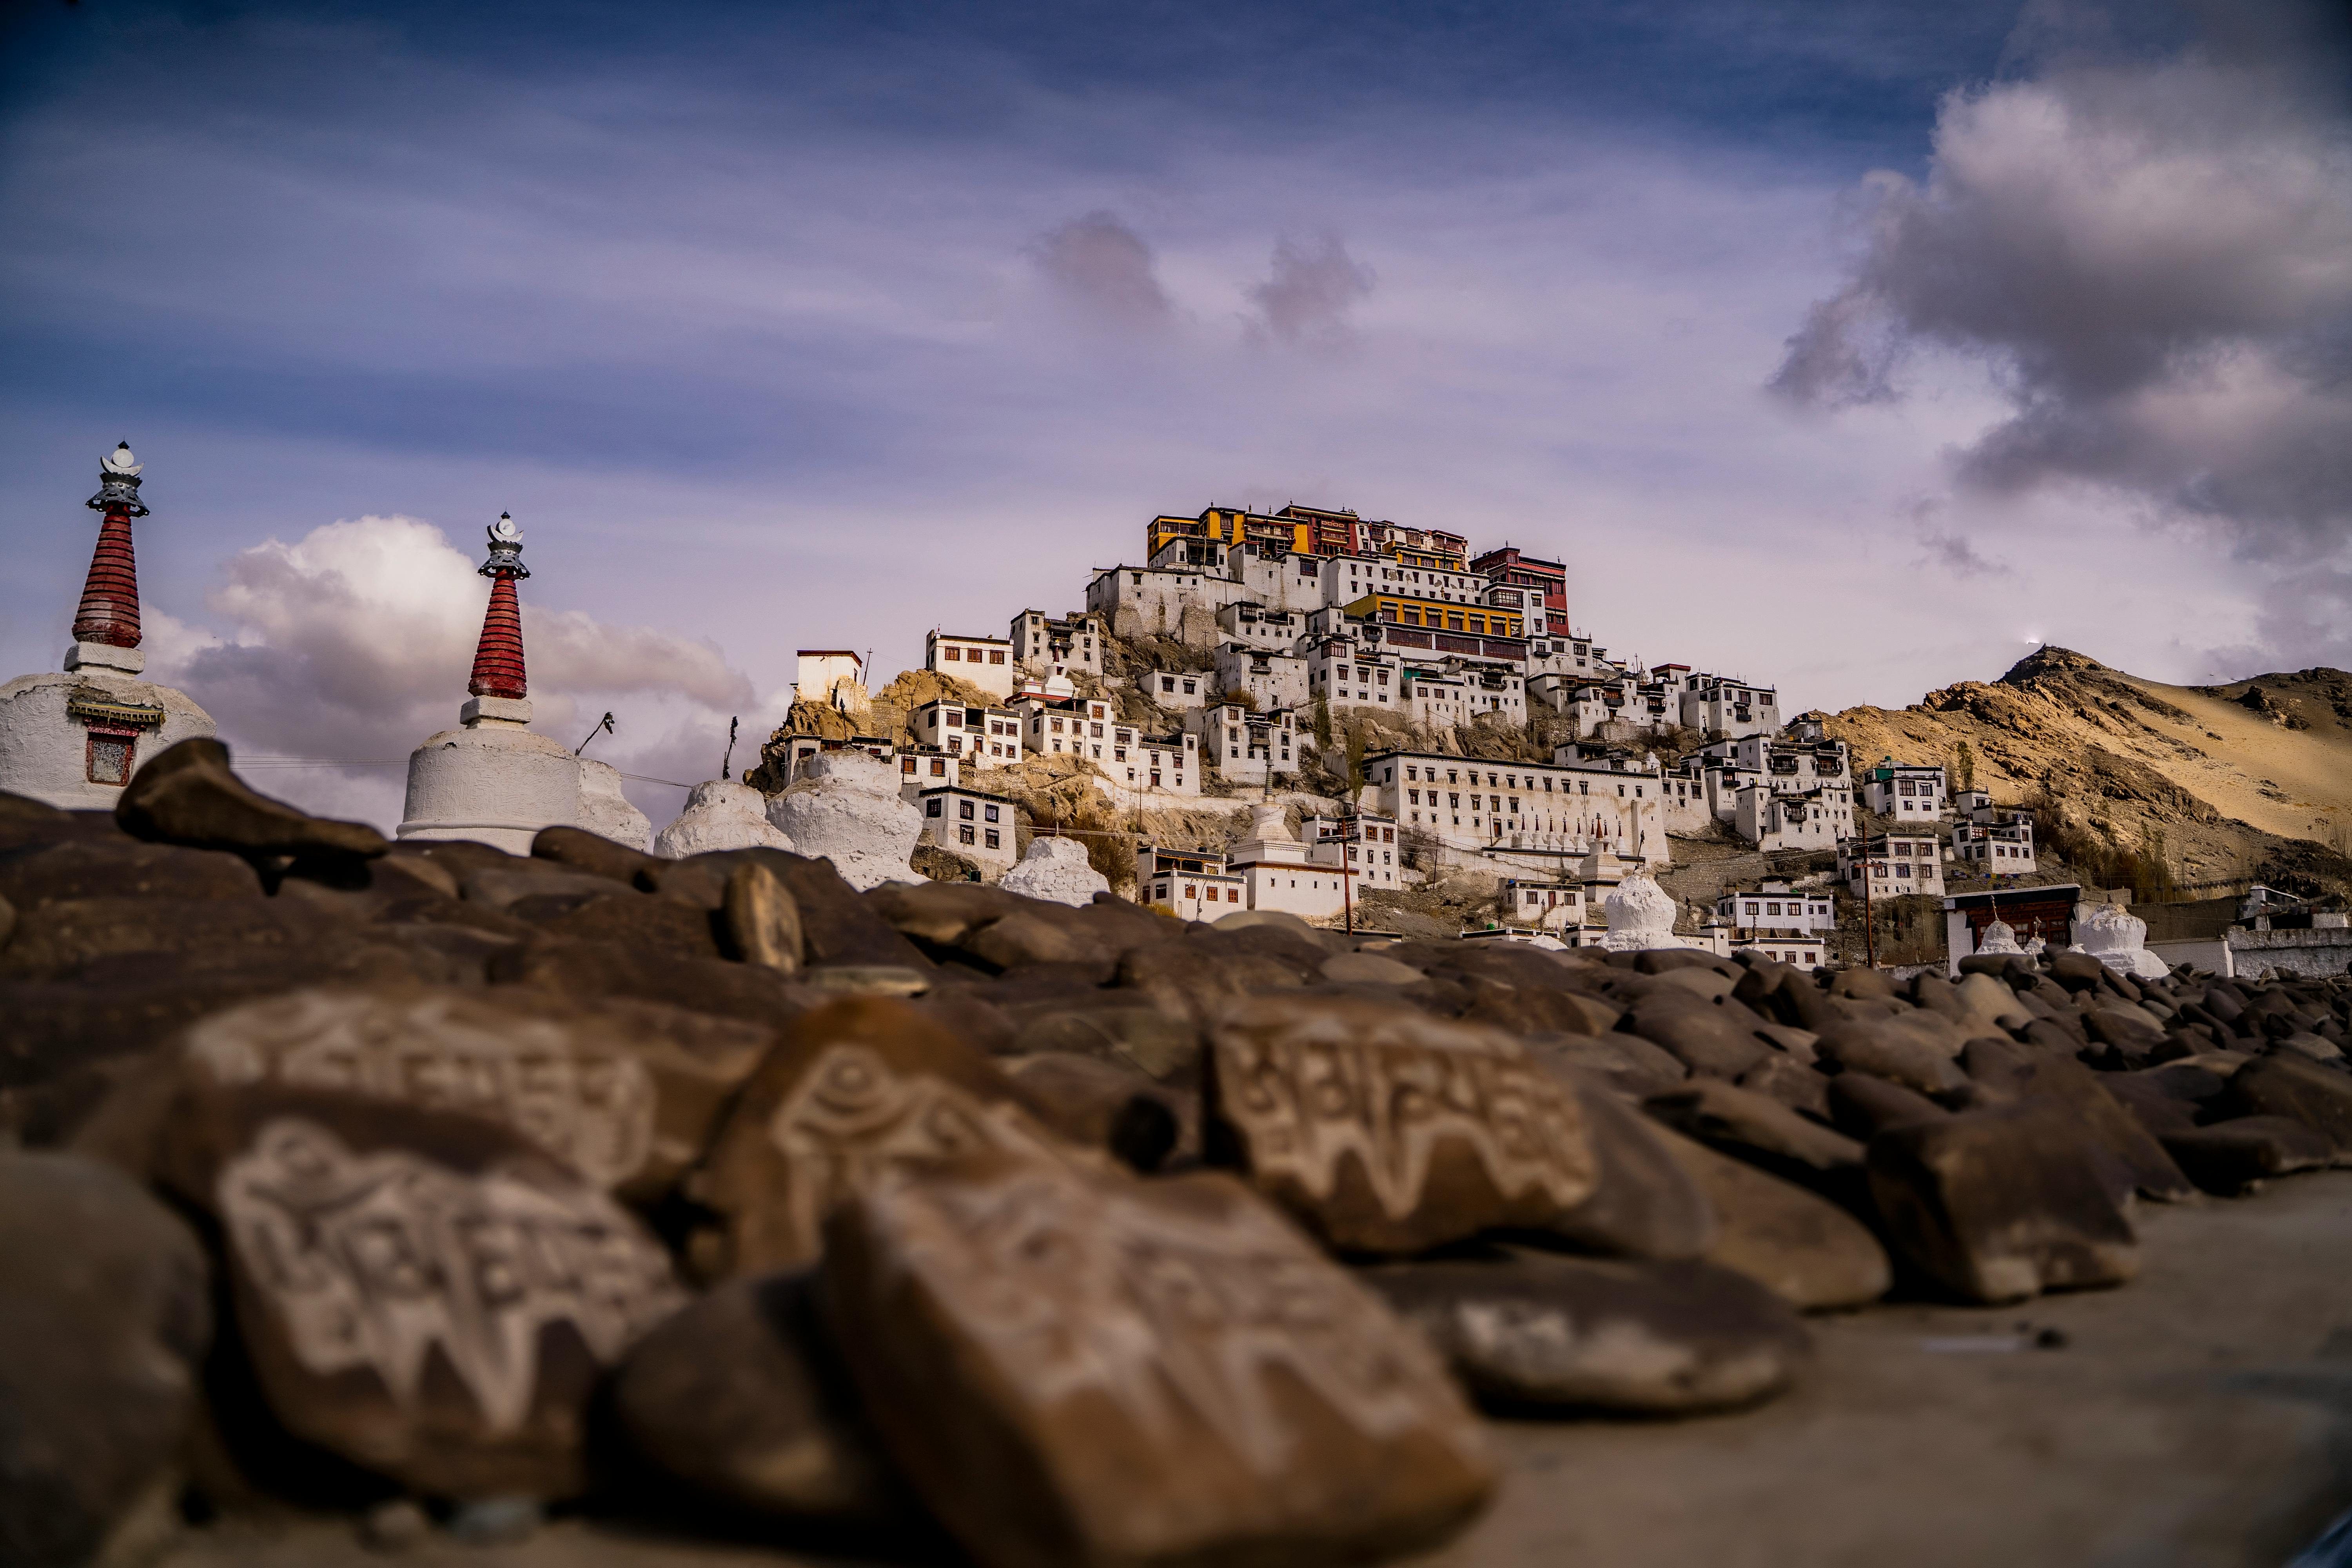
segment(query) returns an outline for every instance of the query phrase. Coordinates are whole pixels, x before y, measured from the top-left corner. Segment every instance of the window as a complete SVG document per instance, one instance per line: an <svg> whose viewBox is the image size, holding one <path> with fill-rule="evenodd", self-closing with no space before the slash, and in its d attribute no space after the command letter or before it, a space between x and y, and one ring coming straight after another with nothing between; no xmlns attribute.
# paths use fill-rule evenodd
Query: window
<svg viewBox="0 0 2352 1568"><path fill-rule="evenodd" d="M974 803L968 801L959 802L959 816L964 820L971 820L974 816Z"/></svg>
<svg viewBox="0 0 2352 1568"><path fill-rule="evenodd" d="M917 770L917 760L911 756L901 759L902 773L906 774L914 774Z"/></svg>
<svg viewBox="0 0 2352 1568"><path fill-rule="evenodd" d="M984 835L984 847L992 849L1001 848L1000 831L996 829L987 829Z"/></svg>
<svg viewBox="0 0 2352 1568"><path fill-rule="evenodd" d="M940 799L933 798L925 803L926 816L936 817L943 816L943 803Z"/></svg>
<svg viewBox="0 0 2352 1568"><path fill-rule="evenodd" d="M89 782L119 786L126 784L131 775L136 742L136 733L92 729L89 732L86 763L86 776Z"/></svg>
<svg viewBox="0 0 2352 1568"><path fill-rule="evenodd" d="M1001 665L1005 662L1005 654L1003 649L992 649L990 658L991 664Z"/></svg>
<svg viewBox="0 0 2352 1568"><path fill-rule="evenodd" d="M971 826L965 825L959 827L959 840L961 844L970 845L975 843L975 829Z"/></svg>
<svg viewBox="0 0 2352 1568"><path fill-rule="evenodd" d="M930 763L929 772L932 776L944 776L947 771L944 758L933 758Z"/></svg>

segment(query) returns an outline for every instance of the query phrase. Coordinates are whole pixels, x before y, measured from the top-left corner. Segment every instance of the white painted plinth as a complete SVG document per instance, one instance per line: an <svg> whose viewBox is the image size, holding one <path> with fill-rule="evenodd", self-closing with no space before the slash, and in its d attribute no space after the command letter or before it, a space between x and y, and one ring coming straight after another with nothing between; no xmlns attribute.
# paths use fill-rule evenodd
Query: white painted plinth
<svg viewBox="0 0 2352 1568"><path fill-rule="evenodd" d="M131 771L182 740L215 735L213 719L181 690L141 680L118 667L137 658L143 665L138 651L106 647L103 653L116 657L115 667L83 662L73 671L23 676L0 686L0 791L27 796L63 809L111 811L121 797L122 786L89 781L89 726L67 710L76 692L93 691L108 701L163 710L161 726L139 729L131 759Z"/></svg>
<svg viewBox="0 0 2352 1568"><path fill-rule="evenodd" d="M411 754L404 819L396 833L401 839L430 841L473 840L516 854L528 854L536 833L549 826L577 826L581 813L581 769L572 752L555 741L509 723L488 722L436 733Z"/></svg>

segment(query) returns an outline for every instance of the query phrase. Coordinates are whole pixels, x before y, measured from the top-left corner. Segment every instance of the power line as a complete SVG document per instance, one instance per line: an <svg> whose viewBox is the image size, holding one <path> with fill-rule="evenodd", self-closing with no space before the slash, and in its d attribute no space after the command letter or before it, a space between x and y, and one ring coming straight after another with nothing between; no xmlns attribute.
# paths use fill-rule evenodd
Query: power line
<svg viewBox="0 0 2352 1568"><path fill-rule="evenodd" d="M406 767L408 759L331 759L277 756L237 756L232 764L238 770L246 769L317 767ZM631 781L654 783L689 790L697 786L688 783L624 772L619 775Z"/></svg>

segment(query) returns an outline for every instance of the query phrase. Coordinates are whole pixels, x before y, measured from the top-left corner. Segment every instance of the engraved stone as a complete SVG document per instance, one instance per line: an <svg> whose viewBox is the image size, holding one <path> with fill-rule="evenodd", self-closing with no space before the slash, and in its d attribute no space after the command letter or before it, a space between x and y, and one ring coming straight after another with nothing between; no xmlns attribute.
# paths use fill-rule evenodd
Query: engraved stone
<svg viewBox="0 0 2352 1568"><path fill-rule="evenodd" d="M210 1212L220 1226L241 1338L270 1411L292 1433L426 1494L456 1498L566 1495L579 1489L588 1400L604 1369L683 1300L663 1249L624 1208L516 1132L486 1120L352 1095L260 1084L226 1088L192 1080L166 1135L165 1178L183 1198Z"/></svg>
<svg viewBox="0 0 2352 1568"><path fill-rule="evenodd" d="M1266 996L1245 1000L1225 1013L1213 1034L1210 1108L1216 1126L1256 1185L1338 1247L1376 1251L1413 1252L1496 1226L1545 1227L1583 1204L1597 1185L1597 1164L1577 1095L1527 1056L1515 1039L1493 1030L1439 1021L1410 1010L1347 998Z"/></svg>
<svg viewBox="0 0 2352 1568"><path fill-rule="evenodd" d="M639 1002L573 1003L527 992L411 987L364 991L320 988L249 1003L205 1018L185 1035L187 1060L222 1085L265 1081L352 1092L488 1117L524 1133L595 1184L635 1199L659 1196L697 1160L728 1096L749 1075L775 1037L766 1028Z"/></svg>
<svg viewBox="0 0 2352 1568"><path fill-rule="evenodd" d="M1034 1097L940 1024L895 997L846 997L798 1017L746 1086L688 1186L689 1195L721 1216L719 1226L697 1237L692 1255L697 1271L711 1279L807 1266L821 1257L824 1216L834 1205L892 1165L995 1148L1049 1157L1070 1151L1052 1135Z"/></svg>
<svg viewBox="0 0 2352 1568"><path fill-rule="evenodd" d="M1476 1427L1430 1349L1257 1197L1222 1173L1150 1181L1019 1156L990 1153L881 1179L840 1206L829 1226L825 1281L843 1352L887 1446L924 1500L983 1565L1326 1561L1410 1550L1440 1538L1479 1509L1493 1481Z"/></svg>

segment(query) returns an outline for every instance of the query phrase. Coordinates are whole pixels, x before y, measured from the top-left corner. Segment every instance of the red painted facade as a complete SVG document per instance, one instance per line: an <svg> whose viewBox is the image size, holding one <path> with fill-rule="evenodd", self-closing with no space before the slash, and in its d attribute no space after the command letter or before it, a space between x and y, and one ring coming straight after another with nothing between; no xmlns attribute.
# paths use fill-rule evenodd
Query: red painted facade
<svg viewBox="0 0 2352 1568"><path fill-rule="evenodd" d="M127 505L108 505L104 510L101 529L72 630L75 640L126 648L137 648L142 639L141 612L130 513Z"/></svg>
<svg viewBox="0 0 2352 1568"><path fill-rule="evenodd" d="M501 571L495 574L468 689L475 697L521 700L528 696L524 651L520 625L519 601L513 574Z"/></svg>

